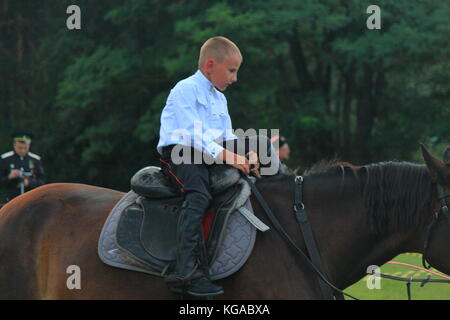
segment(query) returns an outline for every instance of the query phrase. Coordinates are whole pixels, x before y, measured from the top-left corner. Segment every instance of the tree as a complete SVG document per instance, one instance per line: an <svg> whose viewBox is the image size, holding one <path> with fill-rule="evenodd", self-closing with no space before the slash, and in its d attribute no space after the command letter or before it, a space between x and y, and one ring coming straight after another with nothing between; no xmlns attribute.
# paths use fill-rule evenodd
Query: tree
<svg viewBox="0 0 450 320"><path fill-rule="evenodd" d="M392 159L415 160L419 140L438 148L450 143L448 81L449 83L448 3L435 0L415 3L408 1L380 1L382 30L368 30L366 25L368 1L350 0L305 1L253 0L209 2L203 1L133 0L63 1L57 2L46 0L30 5L15 1L0 0L0 111L0 147L6 151L10 144L9 133L17 125L30 127L38 137L33 147L42 155L50 181L75 181L128 190L130 176L141 167L158 164L157 145L160 115L170 89L181 79L196 71L199 47L210 36L223 35L233 40L241 49L244 59L239 74L239 81L226 91L234 128L278 128L287 138L294 152L288 165L305 167L323 158L337 156L358 164ZM65 27L66 7L72 4L79 5L82 13L82 30L69 30Z"/></svg>

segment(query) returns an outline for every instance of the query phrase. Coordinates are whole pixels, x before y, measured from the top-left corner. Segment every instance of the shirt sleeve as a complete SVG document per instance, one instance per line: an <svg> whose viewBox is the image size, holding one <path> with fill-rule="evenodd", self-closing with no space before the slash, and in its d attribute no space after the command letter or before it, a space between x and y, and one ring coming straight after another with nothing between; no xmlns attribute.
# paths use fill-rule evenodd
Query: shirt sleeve
<svg viewBox="0 0 450 320"><path fill-rule="evenodd" d="M208 128L207 123L202 123L201 117L197 108L197 98L195 89L193 86L183 85L172 90L168 98L166 107L169 109L171 114L175 121L176 127L172 134L171 140L175 141L179 144L191 146L206 153L212 157L215 158L221 153L224 148L216 142L214 140L214 135L209 133L215 129Z"/></svg>
<svg viewBox="0 0 450 320"><path fill-rule="evenodd" d="M232 126L231 119L229 115L227 115L226 124L226 125L228 129L225 131L224 140L225 141L237 139L237 136L232 133Z"/></svg>

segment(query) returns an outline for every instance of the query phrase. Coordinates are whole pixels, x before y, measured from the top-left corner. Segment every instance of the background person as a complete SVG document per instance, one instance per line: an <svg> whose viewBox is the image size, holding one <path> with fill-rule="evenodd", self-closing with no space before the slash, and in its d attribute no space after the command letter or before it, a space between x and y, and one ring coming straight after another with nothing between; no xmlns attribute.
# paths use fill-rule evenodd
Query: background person
<svg viewBox="0 0 450 320"><path fill-rule="evenodd" d="M288 144L286 138L280 135L277 135L273 137L272 136L271 141L277 153L280 160L280 168L279 173L287 173L291 172L289 168L283 162L289 159L290 153L290 149Z"/></svg>
<svg viewBox="0 0 450 320"><path fill-rule="evenodd" d="M18 131L12 135L13 139L13 151L6 152L0 156L0 173L1 181L6 190L6 201L9 201L19 195L44 184L45 182L45 177L41 165L40 156L30 152L30 148L32 139L32 134L24 131Z"/></svg>

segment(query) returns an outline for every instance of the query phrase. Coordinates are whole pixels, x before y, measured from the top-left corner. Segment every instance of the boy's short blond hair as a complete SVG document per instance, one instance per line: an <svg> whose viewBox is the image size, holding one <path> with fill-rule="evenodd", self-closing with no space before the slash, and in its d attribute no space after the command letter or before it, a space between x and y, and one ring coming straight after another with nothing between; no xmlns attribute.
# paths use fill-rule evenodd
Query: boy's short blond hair
<svg viewBox="0 0 450 320"><path fill-rule="evenodd" d="M203 67L204 64L207 59L214 58L219 64L227 57L236 54L242 59L242 55L238 47L230 40L222 36L218 36L209 39L203 44L200 50L199 60L198 65L199 69Z"/></svg>

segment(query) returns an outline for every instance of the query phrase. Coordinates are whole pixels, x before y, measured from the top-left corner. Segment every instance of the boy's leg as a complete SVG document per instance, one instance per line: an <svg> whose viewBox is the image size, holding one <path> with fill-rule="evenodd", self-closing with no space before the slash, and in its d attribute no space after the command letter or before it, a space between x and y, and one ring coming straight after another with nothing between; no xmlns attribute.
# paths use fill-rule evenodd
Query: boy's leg
<svg viewBox="0 0 450 320"><path fill-rule="evenodd" d="M206 165L192 164L173 165L173 171L182 183L185 196L183 204L180 210L177 228L177 259L174 272L182 278L190 278L198 266L202 240L202 222L212 199L209 189L209 173Z"/></svg>
<svg viewBox="0 0 450 320"><path fill-rule="evenodd" d="M208 280L204 265L199 268L199 260L202 253L203 246L202 229L202 221L211 202L212 198L209 186L209 172L207 166L203 164L182 163L177 165L172 162L166 153L162 160L169 165L168 166L172 173L169 173L174 183L182 188L185 196L185 200L180 210L177 228L177 251L176 264L172 278L188 283L187 292L193 295L203 296L207 296L219 294L223 292L222 288L213 284Z"/></svg>

